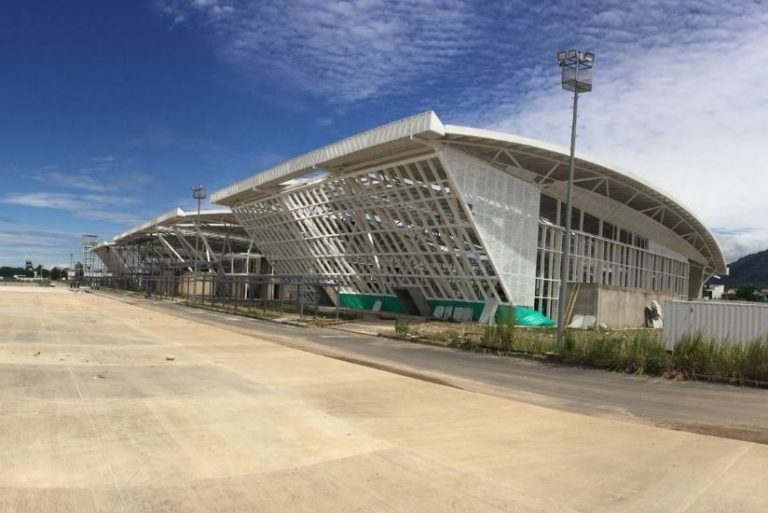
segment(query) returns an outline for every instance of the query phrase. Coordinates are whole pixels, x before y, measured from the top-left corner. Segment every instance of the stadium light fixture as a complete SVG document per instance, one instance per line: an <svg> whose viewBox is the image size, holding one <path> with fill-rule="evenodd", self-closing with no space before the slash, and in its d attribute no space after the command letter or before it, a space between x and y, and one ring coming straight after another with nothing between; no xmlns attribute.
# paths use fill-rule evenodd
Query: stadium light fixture
<svg viewBox="0 0 768 513"><path fill-rule="evenodd" d="M197 200L197 213L195 223L195 244L194 267L194 280L195 286L193 296L197 296L198 277L199 247L199 240L200 230L199 226L201 207L201 201L205 199L207 196L205 188L201 185L197 185L192 188L192 193L193 199Z"/></svg>
<svg viewBox="0 0 768 513"><path fill-rule="evenodd" d="M561 83L564 90L573 92L573 100L570 153L570 163L568 177L566 197L565 229L563 234L560 273L560 282L558 298L557 325L557 351L562 351L564 345L565 325L566 321L565 317L567 300L568 283L570 275L571 232L572 202L575 162L575 149L579 93L584 93L592 91L592 68L595 57L593 52L582 52L573 49L566 52L558 52L558 61L562 71Z"/></svg>

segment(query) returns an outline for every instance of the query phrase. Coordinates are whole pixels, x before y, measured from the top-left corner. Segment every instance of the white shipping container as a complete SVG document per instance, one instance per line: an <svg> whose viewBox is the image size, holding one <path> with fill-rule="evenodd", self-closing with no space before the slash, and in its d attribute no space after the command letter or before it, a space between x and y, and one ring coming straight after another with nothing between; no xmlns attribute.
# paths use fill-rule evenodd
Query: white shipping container
<svg viewBox="0 0 768 513"><path fill-rule="evenodd" d="M671 351L679 339L688 334L692 335L700 333L706 339L738 344L765 337L768 333L768 305L761 303L713 301L693 301L671 300L665 302L663 308L663 336L666 349Z"/></svg>

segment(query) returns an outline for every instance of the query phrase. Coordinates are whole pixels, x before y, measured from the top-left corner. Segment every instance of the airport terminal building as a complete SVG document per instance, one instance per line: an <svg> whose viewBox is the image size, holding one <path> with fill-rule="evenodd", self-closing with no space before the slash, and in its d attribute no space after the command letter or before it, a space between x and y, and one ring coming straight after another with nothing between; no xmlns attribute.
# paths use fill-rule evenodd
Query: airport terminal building
<svg viewBox="0 0 768 513"><path fill-rule="evenodd" d="M443 124L434 112L427 112L355 135L285 162L212 194L211 201L228 207L275 275L327 276L339 284L334 290L317 290L324 300L344 307L432 315L479 320L516 306L529 306L553 318L557 309L569 151L549 144L503 133ZM727 273L725 259L713 235L688 209L644 180L595 160L579 156L576 161L569 283L569 312L595 316L610 325L635 325L642 319L642 309L650 300L697 297L705 280L714 273Z"/></svg>

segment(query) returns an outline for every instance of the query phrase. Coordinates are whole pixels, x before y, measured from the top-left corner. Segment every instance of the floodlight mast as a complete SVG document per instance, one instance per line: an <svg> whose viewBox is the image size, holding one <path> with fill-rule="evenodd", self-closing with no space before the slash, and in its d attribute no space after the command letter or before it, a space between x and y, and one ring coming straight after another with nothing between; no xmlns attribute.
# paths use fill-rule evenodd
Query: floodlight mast
<svg viewBox="0 0 768 513"><path fill-rule="evenodd" d="M570 160L566 197L565 229L563 234L560 273L560 284L558 298L557 325L557 350L562 351L564 344L568 282L570 275L571 234L572 200L575 163L575 151L578 105L578 94L592 91L592 68L595 56L592 52L583 52L573 49L566 51L557 52L557 59L562 71L562 86L564 90L573 91L573 106L571 131Z"/></svg>
<svg viewBox="0 0 768 513"><path fill-rule="evenodd" d="M194 280L195 286L193 296L197 297L198 275L199 249L199 242L200 230L199 226L201 206L201 201L207 197L205 188L201 185L198 185L192 188L193 195L193 199L197 200L197 215L195 221L195 244L194 267Z"/></svg>

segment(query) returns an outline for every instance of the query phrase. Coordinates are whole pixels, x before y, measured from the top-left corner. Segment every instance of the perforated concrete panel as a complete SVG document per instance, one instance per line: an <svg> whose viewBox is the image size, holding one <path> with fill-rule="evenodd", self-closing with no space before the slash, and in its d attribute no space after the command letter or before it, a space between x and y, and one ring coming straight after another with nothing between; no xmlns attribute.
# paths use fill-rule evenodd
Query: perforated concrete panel
<svg viewBox="0 0 768 513"><path fill-rule="evenodd" d="M501 171L481 160L461 151L446 146L443 156L449 176L454 182L471 213L472 220L510 301L516 305L533 306L536 268L536 257L540 192L535 186Z"/></svg>

